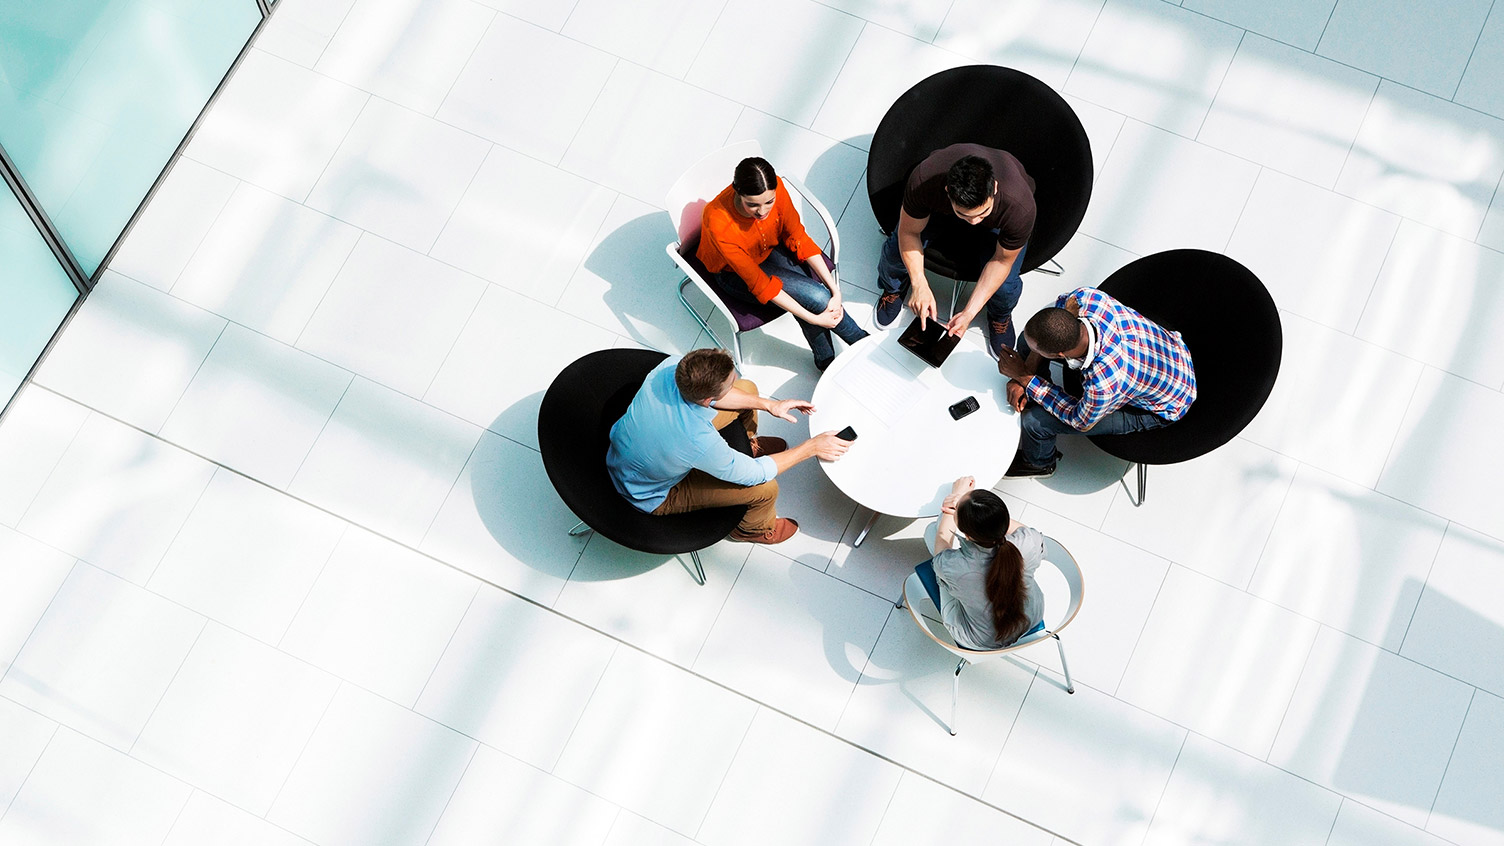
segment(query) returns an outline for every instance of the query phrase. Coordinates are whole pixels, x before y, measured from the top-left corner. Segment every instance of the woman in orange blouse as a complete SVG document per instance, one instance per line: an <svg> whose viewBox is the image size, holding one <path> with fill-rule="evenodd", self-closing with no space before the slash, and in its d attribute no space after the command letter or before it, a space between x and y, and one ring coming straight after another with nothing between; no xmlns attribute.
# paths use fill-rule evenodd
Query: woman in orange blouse
<svg viewBox="0 0 1504 846"><path fill-rule="evenodd" d="M749 303L773 303L797 317L821 372L835 358L831 330L849 345L868 336L843 309L839 288L821 251L805 231L787 190L766 160L755 157L742 160L736 167L732 184L707 204L702 215L701 239L696 256L709 273L709 281L728 295Z"/></svg>

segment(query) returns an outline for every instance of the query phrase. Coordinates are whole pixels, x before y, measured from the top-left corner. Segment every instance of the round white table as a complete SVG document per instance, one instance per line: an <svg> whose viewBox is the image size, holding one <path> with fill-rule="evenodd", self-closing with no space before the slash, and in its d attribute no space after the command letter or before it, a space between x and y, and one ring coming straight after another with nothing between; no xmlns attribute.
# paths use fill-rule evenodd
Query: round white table
<svg viewBox="0 0 1504 846"><path fill-rule="evenodd" d="M980 486L990 486L1006 472L1019 442L1019 416L1007 405L1006 381L987 351L970 336L965 336L940 369L933 368L898 344L899 328L867 337L842 353L821 377L811 399L816 409L809 420L811 433L854 427L858 438L840 461L820 463L829 478L845 495L874 512L852 546L860 546L880 514L915 518L936 515L955 478L973 474ZM958 421L951 418L948 407L968 396L975 396L981 408Z"/></svg>

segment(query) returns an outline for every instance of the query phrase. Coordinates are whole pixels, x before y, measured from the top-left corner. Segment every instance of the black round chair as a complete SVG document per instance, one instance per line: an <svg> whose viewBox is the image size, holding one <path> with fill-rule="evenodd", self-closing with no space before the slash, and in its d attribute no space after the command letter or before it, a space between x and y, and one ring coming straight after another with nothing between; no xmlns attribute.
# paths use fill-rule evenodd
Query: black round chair
<svg viewBox="0 0 1504 846"><path fill-rule="evenodd" d="M1282 355L1282 326L1276 305L1264 285L1250 270L1227 256L1197 249L1177 249L1140 258L1114 272L1099 287L1103 291L1161 325L1180 332L1191 354L1197 382L1197 397L1184 417L1166 427L1132 434L1093 436L1090 440L1110 455L1138 465L1138 504L1143 503L1146 487L1146 465L1176 463L1199 457L1227 443L1247 426L1262 408L1276 382Z"/></svg>
<svg viewBox="0 0 1504 846"><path fill-rule="evenodd" d="M668 356L660 352L634 349L608 349L587 354L566 367L552 382L541 403L538 425L539 445L546 473L565 504L582 521L570 531L571 536L593 531L625 547L646 553L669 555L690 554L697 583L705 584L705 573L697 552L723 539L738 525L745 513L746 506L706 509L677 515L657 516L639 510L616 491L605 464L610 428L625 411L648 373ZM750 451L745 430L733 422L728 438L734 446Z"/></svg>
<svg viewBox="0 0 1504 846"><path fill-rule="evenodd" d="M904 187L911 170L932 152L955 143L975 143L1012 153L1035 181L1036 220L1021 273L1038 269L1053 258L1075 234L1085 214L1094 179L1090 143L1081 122L1067 102L1047 84L1021 71L993 65L971 65L944 70L917 83L895 101L876 129L868 153L867 186L872 209L883 232L889 235L897 225ZM945 254L945 244L990 237L957 220L931 220L926 228L938 227L926 252L926 268L959 281L976 281L981 269L980 264L960 264ZM952 250L953 255L975 255L972 250Z"/></svg>

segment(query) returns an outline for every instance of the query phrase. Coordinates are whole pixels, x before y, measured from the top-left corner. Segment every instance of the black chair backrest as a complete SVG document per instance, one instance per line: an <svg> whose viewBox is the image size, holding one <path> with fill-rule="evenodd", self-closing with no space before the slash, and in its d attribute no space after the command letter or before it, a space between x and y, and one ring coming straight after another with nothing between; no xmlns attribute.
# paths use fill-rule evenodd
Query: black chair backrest
<svg viewBox="0 0 1504 846"><path fill-rule="evenodd" d="M1158 323L1180 332L1192 356L1199 394L1184 418L1168 427L1130 435L1093 437L1093 441L1111 455L1145 464L1176 463L1210 452L1235 437L1259 412L1275 384L1282 356L1282 327L1274 301L1261 281L1243 265L1224 255L1190 248L1157 253L1137 260L1114 272L1099 288Z"/></svg>
<svg viewBox="0 0 1504 846"><path fill-rule="evenodd" d="M1023 270L1033 270L1055 256L1075 233L1085 215L1094 179L1089 137L1069 104L1047 84L1021 71L992 65L974 65L947 69L914 85L891 106L874 134L869 153L867 185L873 211L884 232L891 232L897 223L904 185L911 170L931 152L956 143L976 143L1006 151L1018 158L1036 184L1037 218Z"/></svg>

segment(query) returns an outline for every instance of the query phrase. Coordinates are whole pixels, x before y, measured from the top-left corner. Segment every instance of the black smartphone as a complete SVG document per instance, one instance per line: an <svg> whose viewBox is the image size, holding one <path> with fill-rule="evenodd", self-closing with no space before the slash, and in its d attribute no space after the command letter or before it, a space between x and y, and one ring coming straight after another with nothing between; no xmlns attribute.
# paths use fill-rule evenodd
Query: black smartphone
<svg viewBox="0 0 1504 846"><path fill-rule="evenodd" d="M973 396L969 396L964 399L954 404L949 407L949 412L954 420L958 420L978 410L980 406L978 400Z"/></svg>
<svg viewBox="0 0 1504 846"><path fill-rule="evenodd" d="M848 426L836 434L836 437L841 440L849 442L857 440L857 435L853 427Z"/></svg>

